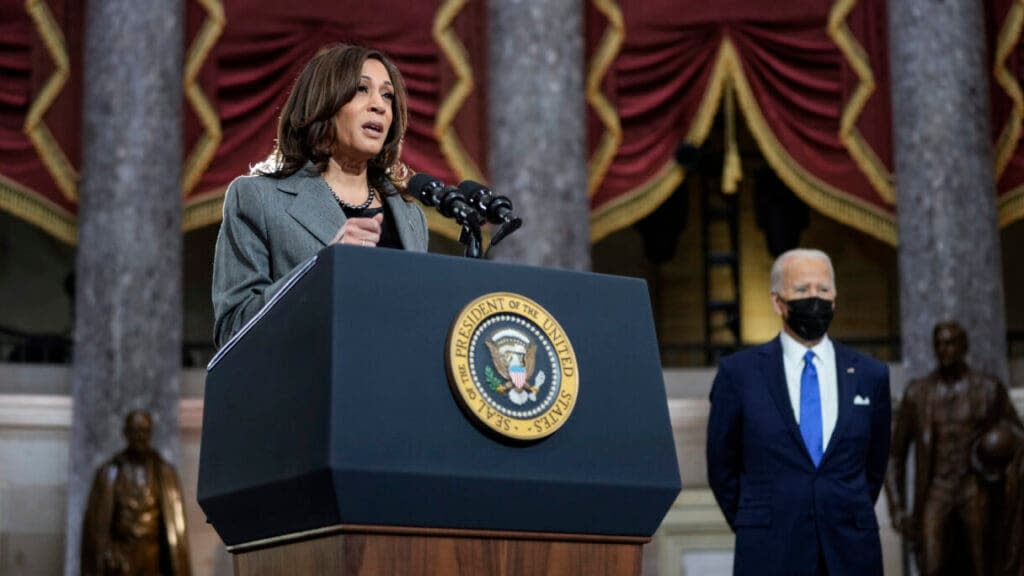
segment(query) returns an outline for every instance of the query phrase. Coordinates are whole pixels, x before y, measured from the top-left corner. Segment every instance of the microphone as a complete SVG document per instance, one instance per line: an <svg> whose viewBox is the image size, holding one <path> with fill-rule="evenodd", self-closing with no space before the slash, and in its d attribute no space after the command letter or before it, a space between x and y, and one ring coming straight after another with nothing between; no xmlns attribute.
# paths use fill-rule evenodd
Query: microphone
<svg viewBox="0 0 1024 576"><path fill-rule="evenodd" d="M500 225L492 236L491 246L495 245L506 236L521 227L522 219L513 215L513 206L511 200L505 196L495 194L489 189L480 183L470 180L465 180L457 186L463 193L472 207L485 216L488 221L494 224Z"/></svg>
<svg viewBox="0 0 1024 576"><path fill-rule="evenodd" d="M436 178L424 173L417 173L409 180L408 191L426 206L434 207L445 217L453 218L461 225L467 225L478 230L485 222L485 218L469 204L463 192L458 188L447 186Z"/></svg>
<svg viewBox="0 0 1024 576"><path fill-rule="evenodd" d="M512 217L512 204L509 198L495 195L492 191L480 183L470 180L465 180L457 186L476 210L485 215L492 224L502 224L509 223L517 218Z"/></svg>
<svg viewBox="0 0 1024 576"><path fill-rule="evenodd" d="M424 173L416 173L410 180L407 189L411 195L417 198L420 202L429 207L436 207L439 203L445 187L443 183L434 177Z"/></svg>

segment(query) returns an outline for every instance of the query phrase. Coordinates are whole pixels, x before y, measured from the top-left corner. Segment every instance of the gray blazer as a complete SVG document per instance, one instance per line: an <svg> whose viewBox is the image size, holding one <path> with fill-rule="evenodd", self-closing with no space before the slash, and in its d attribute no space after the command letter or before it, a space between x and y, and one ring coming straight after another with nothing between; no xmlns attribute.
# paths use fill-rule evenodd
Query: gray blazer
<svg viewBox="0 0 1024 576"><path fill-rule="evenodd" d="M264 176L244 176L233 180L226 192L221 226L217 240L214 259L212 297L215 319L214 337L216 346L220 347L263 307L286 282L296 268L329 244L347 219L313 165L309 165L288 178L276 179ZM418 205L407 202L396 193L383 196L405 250L423 252L427 250L427 228L424 216Z"/></svg>

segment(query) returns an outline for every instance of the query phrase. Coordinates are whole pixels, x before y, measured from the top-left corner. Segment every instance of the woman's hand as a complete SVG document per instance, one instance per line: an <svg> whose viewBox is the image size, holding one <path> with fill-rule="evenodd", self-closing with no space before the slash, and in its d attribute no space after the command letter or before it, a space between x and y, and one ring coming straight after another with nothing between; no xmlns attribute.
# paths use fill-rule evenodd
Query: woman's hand
<svg viewBox="0 0 1024 576"><path fill-rule="evenodd" d="M379 241L381 232L381 225L383 218L383 214L378 214L371 218L349 218L339 230L331 244L345 244L367 246L376 246Z"/></svg>

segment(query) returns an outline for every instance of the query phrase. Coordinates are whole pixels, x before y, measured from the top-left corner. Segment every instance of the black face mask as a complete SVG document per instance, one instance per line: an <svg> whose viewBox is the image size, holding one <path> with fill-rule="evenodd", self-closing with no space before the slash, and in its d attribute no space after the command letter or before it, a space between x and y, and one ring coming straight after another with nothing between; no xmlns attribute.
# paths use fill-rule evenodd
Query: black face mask
<svg viewBox="0 0 1024 576"><path fill-rule="evenodd" d="M824 336L834 315L834 302L816 297L785 301L788 310L788 314L785 322L795 334L805 341L815 341Z"/></svg>

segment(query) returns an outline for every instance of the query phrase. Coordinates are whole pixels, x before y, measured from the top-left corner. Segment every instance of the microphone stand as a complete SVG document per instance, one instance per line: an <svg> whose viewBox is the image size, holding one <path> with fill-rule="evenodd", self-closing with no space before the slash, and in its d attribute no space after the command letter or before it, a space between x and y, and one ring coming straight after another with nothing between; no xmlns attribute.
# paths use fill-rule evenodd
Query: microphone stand
<svg viewBox="0 0 1024 576"><path fill-rule="evenodd" d="M441 198L438 206L442 215L453 218L462 228L459 240L465 247L465 257L478 259L482 257L482 236L481 227L486 221L483 215L479 214L473 207L466 203L461 191L456 188L448 188Z"/></svg>
<svg viewBox="0 0 1024 576"><path fill-rule="evenodd" d="M483 257L482 250L482 236L480 224L467 221L463 223L459 239L459 242L465 246L464 257L479 259Z"/></svg>

